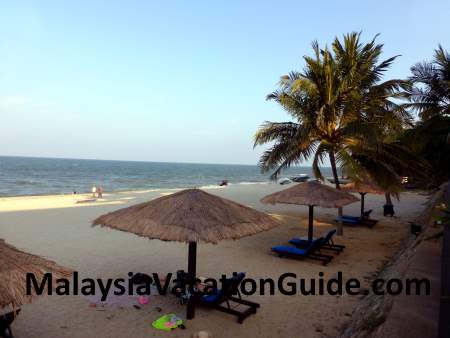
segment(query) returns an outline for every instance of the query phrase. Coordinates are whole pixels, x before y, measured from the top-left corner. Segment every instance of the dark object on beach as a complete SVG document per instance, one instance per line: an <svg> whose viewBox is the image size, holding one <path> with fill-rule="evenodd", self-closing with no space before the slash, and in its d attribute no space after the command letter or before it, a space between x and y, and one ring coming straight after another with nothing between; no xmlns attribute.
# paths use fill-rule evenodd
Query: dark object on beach
<svg viewBox="0 0 450 338"><path fill-rule="evenodd" d="M147 284L149 285L153 283L153 279L148 275L144 273L137 273L133 275L130 280L133 283L131 284L138 285Z"/></svg>
<svg viewBox="0 0 450 338"><path fill-rule="evenodd" d="M138 310L142 309L141 308L141 307L137 305L133 305L134 308Z"/></svg>
<svg viewBox="0 0 450 338"><path fill-rule="evenodd" d="M10 312L2 315L0 315L0 337L9 338L13 338L11 327L10 327L12 323L21 310L19 309L14 312Z"/></svg>
<svg viewBox="0 0 450 338"><path fill-rule="evenodd" d="M385 217L388 216L393 217L395 213L394 208L394 206L392 205L385 204L383 207L384 211L383 214Z"/></svg>
<svg viewBox="0 0 450 338"><path fill-rule="evenodd" d="M248 301L242 299L239 289L239 286L245 277L245 273L241 272L242 273L234 273L232 277L225 280L222 285L222 289L216 289L210 294L203 295L199 297L195 297L195 301L201 304L226 313L234 315L238 317L238 323L242 323L246 318L252 314L256 314L257 310L260 306L260 304ZM238 304L247 306L247 309L243 311L239 311L231 307L230 301ZM224 302L226 306L222 305Z"/></svg>
<svg viewBox="0 0 450 338"><path fill-rule="evenodd" d="M226 180L222 180L219 184L219 186L227 186L228 185L228 181Z"/></svg>
<svg viewBox="0 0 450 338"><path fill-rule="evenodd" d="M415 222L410 222L410 230L411 234L415 235L415 238L419 237L418 236L422 231L423 226L418 224L413 223Z"/></svg>
<svg viewBox="0 0 450 338"><path fill-rule="evenodd" d="M363 218L369 219L370 218L370 214L371 214L373 210L371 208L370 210L363 212Z"/></svg>

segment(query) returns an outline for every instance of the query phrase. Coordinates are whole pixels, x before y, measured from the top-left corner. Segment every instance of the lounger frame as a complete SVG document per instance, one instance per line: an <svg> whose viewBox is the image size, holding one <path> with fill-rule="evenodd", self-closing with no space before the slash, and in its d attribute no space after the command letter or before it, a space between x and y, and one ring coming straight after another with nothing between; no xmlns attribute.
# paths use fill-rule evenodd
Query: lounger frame
<svg viewBox="0 0 450 338"><path fill-rule="evenodd" d="M260 306L260 304L246 300L242 299L241 294L238 288L243 278L245 278L245 274L241 280L235 280L236 276L227 280L230 282L230 283L226 289L215 301L211 302L205 302L201 300L201 297L195 299L196 303L218 310L225 313L231 314L237 316L238 323L242 324L244 320L252 314L256 314L257 310ZM243 311L239 311L231 307L230 301L235 303L242 304L248 307ZM223 305L225 302L226 306Z"/></svg>
<svg viewBox="0 0 450 338"><path fill-rule="evenodd" d="M331 230L323 237L319 237L326 242L319 247L322 249L324 249L333 251L339 254L345 249L345 245L339 245L334 243L333 238L334 234L337 230ZM304 237L300 237L299 240L302 242L296 243L298 241L289 241L289 243L297 247L301 248L308 244L308 240ZM333 231L335 232L331 235L328 234ZM318 240L316 239L318 238L314 239L312 240Z"/></svg>
<svg viewBox="0 0 450 338"><path fill-rule="evenodd" d="M247 300L243 300L238 292L239 297L230 296L225 298L220 302L215 302L211 304L200 302L202 304L210 307L225 313L231 314L237 316L238 323L242 324L245 319L251 315L257 313L257 310L260 306L260 304L252 302ZM231 307L230 301L240 304L248 306L244 311L239 311ZM226 306L221 305L225 302Z"/></svg>
<svg viewBox="0 0 450 338"><path fill-rule="evenodd" d="M286 252L284 253L275 252L280 257L287 257L294 258L302 260L308 258L316 260L321 261L324 266L331 262L331 261L334 257L333 256L319 253L312 253L306 254L303 256L298 255Z"/></svg>

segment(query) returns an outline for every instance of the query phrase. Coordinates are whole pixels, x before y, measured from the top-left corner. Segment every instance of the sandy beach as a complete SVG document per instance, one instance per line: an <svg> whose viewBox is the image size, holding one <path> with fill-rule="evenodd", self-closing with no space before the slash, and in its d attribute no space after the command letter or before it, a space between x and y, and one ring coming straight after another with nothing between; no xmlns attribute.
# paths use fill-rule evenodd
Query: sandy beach
<svg viewBox="0 0 450 338"><path fill-rule="evenodd" d="M187 268L187 244L145 239L132 234L91 226L92 219L107 212L174 192L174 189L106 194L103 199L92 202L76 203L91 198L87 195L17 197L0 199L0 237L22 250L38 254L78 271L82 277L109 278L126 277L128 272L167 273ZM266 206L258 201L266 194L285 188L275 184L256 184L252 185L234 185L208 191L269 213L282 220L282 225L270 231L236 241L225 241L217 245L201 244L198 250L198 275L218 278L222 272L230 275L234 271L245 271L250 278L275 278L288 271L305 278L317 278L320 271L325 273L325 279L334 277L341 270L345 279L352 278L367 279L395 254L402 240L409 236L407 222L414 219L421 211L426 197L417 193L403 193L396 205L396 217L386 219L381 213L384 196L368 195L366 199L366 209L373 209L373 217L381 221L372 229L361 227L345 227L345 236L337 238L337 243L346 245L346 250L326 266L310 260L303 261L280 258L270 252L270 246L285 244L290 237L306 234L307 207L291 206ZM18 337L120 337L124 336L143 337L159 337L166 333L152 329L151 323L163 314L172 312L185 317L185 306L179 305L174 295L150 296L150 302L139 309L109 305L102 307L91 307L89 300L82 296L48 296L36 298L33 303L22 307L22 312L12 327ZM216 337L295 337L300 331L304 337L334 337L340 327L348 320L353 306L360 296L284 296L278 292L273 296L254 295L248 298L261 304L261 309L242 324L238 324L235 317L205 308L198 308L195 319L187 322L185 331L180 329L166 335L174 337L188 337L197 330L209 330ZM332 228L336 210L315 208L315 234L319 235ZM346 213L358 215L359 202L344 208Z"/></svg>

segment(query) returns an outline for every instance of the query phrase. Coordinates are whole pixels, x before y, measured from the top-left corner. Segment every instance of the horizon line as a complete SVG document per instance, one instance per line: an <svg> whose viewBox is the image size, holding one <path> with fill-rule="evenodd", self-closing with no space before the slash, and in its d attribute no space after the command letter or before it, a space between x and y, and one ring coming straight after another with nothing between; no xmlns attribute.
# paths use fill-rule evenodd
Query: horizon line
<svg viewBox="0 0 450 338"><path fill-rule="evenodd" d="M187 162L165 161L138 160L132 160L110 159L88 158L83 158L61 157L38 156L10 155L0 155L0 159L2 157L17 158L40 159L68 160L94 161L102 161L125 162L151 163L177 164L187 164L210 165L224 165L247 166L254 166L258 167L258 164L233 163L220 163L198 162ZM298 165L291 167L311 167L311 165ZM328 166L324 166L324 168L328 168Z"/></svg>

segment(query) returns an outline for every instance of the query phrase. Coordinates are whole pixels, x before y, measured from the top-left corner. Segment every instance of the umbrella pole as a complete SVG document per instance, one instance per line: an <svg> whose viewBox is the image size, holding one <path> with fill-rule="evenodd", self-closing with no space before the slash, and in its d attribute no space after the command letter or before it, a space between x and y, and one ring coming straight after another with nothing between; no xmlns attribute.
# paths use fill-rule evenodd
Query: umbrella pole
<svg viewBox="0 0 450 338"><path fill-rule="evenodd" d="M364 201L365 193L361 193L360 191L361 199L361 218L365 217L364 216Z"/></svg>
<svg viewBox="0 0 450 338"><path fill-rule="evenodd" d="M193 288L196 276L196 265L197 247L197 243L195 242L191 242L189 243L188 266L188 282L191 289ZM191 295L188 302L187 307L187 316L186 314L187 319L193 319L195 315L195 301L193 296Z"/></svg>
<svg viewBox="0 0 450 338"><path fill-rule="evenodd" d="M313 205L309 205L309 215L308 232L308 240L310 243L313 239L313 211L314 207Z"/></svg>

